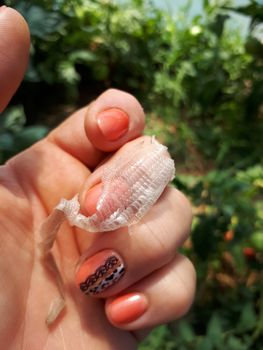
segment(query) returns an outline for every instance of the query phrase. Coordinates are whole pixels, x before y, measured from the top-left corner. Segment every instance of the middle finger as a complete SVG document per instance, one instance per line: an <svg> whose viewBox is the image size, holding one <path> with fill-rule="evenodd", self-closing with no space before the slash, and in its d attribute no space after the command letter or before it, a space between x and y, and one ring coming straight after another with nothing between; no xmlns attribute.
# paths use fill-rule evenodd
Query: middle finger
<svg viewBox="0 0 263 350"><path fill-rule="evenodd" d="M78 286L85 294L95 296L108 297L118 293L148 275L152 272L171 261L174 257L177 249L187 237L189 233L191 224L191 208L189 203L185 196L179 191L169 186L164 192L157 202L143 219L137 224L131 227L129 234L127 228L123 228L113 231L98 235L94 241L93 246L86 250L81 259L76 274L76 282ZM82 246L83 251L88 247Z"/></svg>

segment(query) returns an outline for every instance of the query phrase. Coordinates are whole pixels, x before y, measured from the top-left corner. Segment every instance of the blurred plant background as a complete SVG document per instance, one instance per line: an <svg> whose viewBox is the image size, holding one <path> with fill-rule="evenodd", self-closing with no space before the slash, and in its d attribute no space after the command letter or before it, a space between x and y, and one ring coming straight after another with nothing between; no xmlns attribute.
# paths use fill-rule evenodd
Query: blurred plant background
<svg viewBox="0 0 263 350"><path fill-rule="evenodd" d="M182 10L168 11L147 0L114 1L106 0L9 0L4 3L13 6L24 15L30 27L32 38L30 62L24 81L0 120L0 159L1 163L42 137L75 109L86 104L108 87L115 87L131 92L143 103L148 119L147 133L156 135L160 140L168 145L177 165L176 186L184 191L192 200L195 215L191 237L181 250L191 258L197 268L198 286L195 304L187 316L182 320L158 328L140 345L140 350L208 350L219 349L232 350L263 350L263 295L262 280L263 252L263 166L262 162L263 130L263 2L254 0L244 1L239 5L230 1L197 1L202 9L200 14L190 14L192 3L185 0ZM245 34L235 23L234 13L243 15L249 25Z"/></svg>

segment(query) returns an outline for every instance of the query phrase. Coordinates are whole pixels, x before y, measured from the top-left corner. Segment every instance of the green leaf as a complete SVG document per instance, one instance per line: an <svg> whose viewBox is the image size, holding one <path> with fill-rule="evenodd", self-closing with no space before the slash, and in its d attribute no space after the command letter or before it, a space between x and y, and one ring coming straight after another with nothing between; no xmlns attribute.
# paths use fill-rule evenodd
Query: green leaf
<svg viewBox="0 0 263 350"><path fill-rule="evenodd" d="M149 336L140 344L139 349L140 350L164 350L169 349L164 345L166 344L167 345L170 332L169 331L167 327L167 326L162 325L164 326L160 326L153 330ZM170 350L171 348L169 347Z"/></svg>
<svg viewBox="0 0 263 350"><path fill-rule="evenodd" d="M218 345L222 344L222 333L223 335L222 328L222 324L221 319L217 313L214 313L211 318L208 325L207 330L207 336L210 340L213 345Z"/></svg>
<svg viewBox="0 0 263 350"><path fill-rule="evenodd" d="M230 336L227 341L226 348L228 350L248 350L248 349L247 345L242 342L241 339L238 338L234 336Z"/></svg>
<svg viewBox="0 0 263 350"><path fill-rule="evenodd" d="M262 253L263 253L263 231L256 231L258 232L254 232L251 237L250 240L252 244L256 249L258 251Z"/></svg>
<svg viewBox="0 0 263 350"><path fill-rule="evenodd" d="M187 321L183 320L180 322L179 323L178 328L178 332L180 336L184 342L189 343L193 342L195 338L195 334L192 327L191 326Z"/></svg>
<svg viewBox="0 0 263 350"><path fill-rule="evenodd" d="M237 331L242 333L245 332L252 330L256 326L257 322L257 318L255 312L252 302L248 302L243 306L241 315L237 325Z"/></svg>
<svg viewBox="0 0 263 350"><path fill-rule="evenodd" d="M0 150L3 151L12 151L13 149L13 142L14 140L12 135L8 133L3 133L5 134L0 134Z"/></svg>
<svg viewBox="0 0 263 350"><path fill-rule="evenodd" d="M207 337L199 343L195 349L196 350L214 350L213 343L210 337Z"/></svg>
<svg viewBox="0 0 263 350"><path fill-rule="evenodd" d="M47 41L49 35L57 32L63 29L65 22L63 18L60 13L56 12L48 11L41 7L36 5L31 5L29 6L27 2L22 1L21 3L17 5L16 9L24 16L29 26L31 34L32 35L42 39L46 39Z"/></svg>
<svg viewBox="0 0 263 350"><path fill-rule="evenodd" d="M20 131L25 123L26 119L24 111L23 106L20 105L16 106L7 108L1 116L0 121L0 129L5 130L11 131L12 132L16 132Z"/></svg>
<svg viewBox="0 0 263 350"><path fill-rule="evenodd" d="M88 50L79 50L72 52L69 56L69 60L73 61L75 63L79 62L84 63L92 63L96 62L97 58L97 56L92 52Z"/></svg>
<svg viewBox="0 0 263 350"><path fill-rule="evenodd" d="M79 81L80 77L76 70L74 65L72 62L68 61L61 61L58 67L59 75L61 80L68 83L69 84L73 84L78 81Z"/></svg>

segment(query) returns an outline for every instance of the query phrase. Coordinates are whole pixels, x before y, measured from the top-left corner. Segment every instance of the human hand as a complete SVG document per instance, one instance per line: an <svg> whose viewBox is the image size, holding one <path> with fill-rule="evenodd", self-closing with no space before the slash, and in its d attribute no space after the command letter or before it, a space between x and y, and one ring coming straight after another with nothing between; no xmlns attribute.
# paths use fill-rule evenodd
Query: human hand
<svg viewBox="0 0 263 350"><path fill-rule="evenodd" d="M144 125L143 110L135 98L128 94L117 90L108 90L89 106L78 111L45 138L1 167L0 178L0 237L1 251L0 262L1 314L0 343L4 349L60 349L69 347L75 349L136 349L139 340L143 338L147 330L159 324L181 317L189 308L193 299L195 287L195 272L189 260L175 252L189 235L191 220L191 208L185 196L175 189L168 188L150 211L129 235L122 229L102 234L92 234L64 225L55 244L54 253L66 285L67 310L51 329L46 327L45 320L50 302L56 294L56 287L53 280L49 279L37 257L37 234L40 224L62 197L70 198L77 193L82 193L81 204L83 212L88 214L98 197L96 189L87 199L84 194L90 174L110 153L119 149L129 141L141 136ZM22 78L27 62L29 46L29 36L27 27L21 16L9 8L0 8L0 61L0 111L4 108ZM121 258L127 270L120 280L96 296L85 296L74 284L76 263L84 252L89 258L104 250L103 258L109 253ZM108 118L99 113L114 107L125 112L118 126L118 120L111 125ZM83 275L101 260L97 256L92 263L82 265ZM98 114L104 122L104 135L98 125ZM77 272L77 282L82 277ZM131 299L126 297L134 293Z"/></svg>

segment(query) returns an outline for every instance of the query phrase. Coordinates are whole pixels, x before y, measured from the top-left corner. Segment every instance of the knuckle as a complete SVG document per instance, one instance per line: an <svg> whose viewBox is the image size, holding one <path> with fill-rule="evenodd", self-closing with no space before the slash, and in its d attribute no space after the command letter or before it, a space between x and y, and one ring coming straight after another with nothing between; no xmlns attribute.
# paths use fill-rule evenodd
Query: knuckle
<svg viewBox="0 0 263 350"><path fill-rule="evenodd" d="M187 257L179 255L181 256L177 257L181 260L181 265L180 272L177 271L177 275L180 279L181 281L181 285L180 292L177 297L177 302L176 302L178 310L178 317L182 316L188 312L194 300L196 288L196 272L194 266L190 260Z"/></svg>
<svg viewBox="0 0 263 350"><path fill-rule="evenodd" d="M166 227L159 227L159 229L157 230L153 230L152 233L152 241L151 243L152 247L152 251L155 256L160 262L162 264L166 263L172 260L174 257L176 253L176 249L174 245L175 244L171 244L171 240L168 240L167 237L170 233L168 232Z"/></svg>

